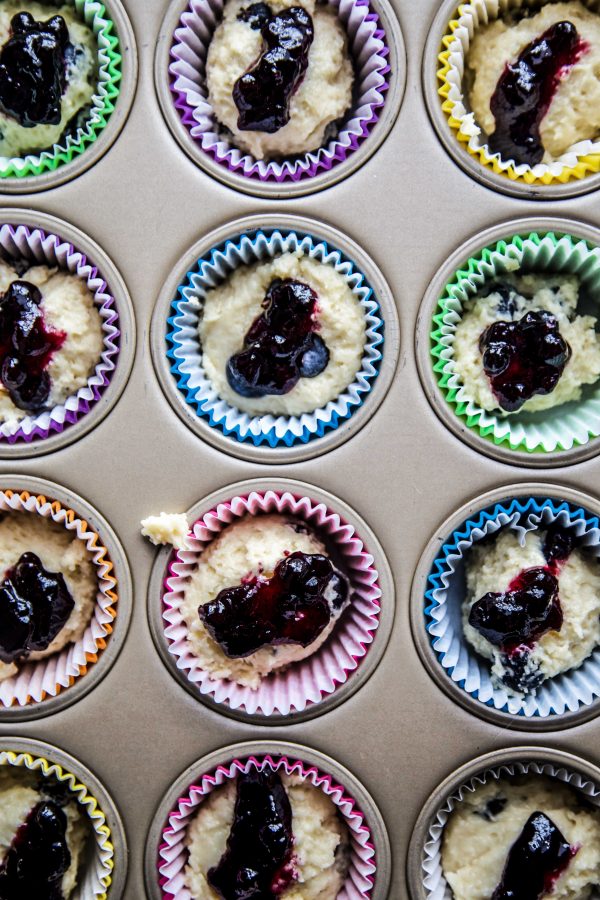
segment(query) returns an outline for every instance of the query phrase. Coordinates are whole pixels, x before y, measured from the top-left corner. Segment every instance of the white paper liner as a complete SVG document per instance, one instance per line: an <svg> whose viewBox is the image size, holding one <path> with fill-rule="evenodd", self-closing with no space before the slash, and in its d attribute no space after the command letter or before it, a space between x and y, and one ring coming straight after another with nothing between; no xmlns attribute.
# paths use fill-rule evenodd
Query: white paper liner
<svg viewBox="0 0 600 900"><path fill-rule="evenodd" d="M220 504L193 525L188 550L175 552L168 570L163 597L163 617L169 652L176 658L178 668L183 671L201 695L205 695L236 710L241 709L250 714L260 713L268 717L274 713L287 715L318 702L346 681L367 653L378 629L381 591L373 559L352 527L322 503L316 503L305 497L296 497L288 492L267 491L263 493L253 492L246 497L235 497L229 502ZM186 584L203 549L229 524L247 515L274 512L288 514L304 521L318 532L340 556L343 568L351 583L351 602L340 618L328 640L311 656L290 666L284 671L275 671L261 681L259 688L254 690L223 678L213 679L194 654L188 638L188 630L182 611Z"/></svg>
<svg viewBox="0 0 600 900"><path fill-rule="evenodd" d="M282 769L289 775L300 776L325 793L337 807L347 825L351 846L349 869L345 885L336 900L365 900L370 896L376 875L375 849L368 823L354 800L343 785L336 784L332 777L319 771L315 766L308 767L298 760L291 760L284 756L267 755L234 760L228 765L221 765L213 772L201 775L196 785L191 785L187 794L180 798L168 818L167 824L162 833L162 842L158 852L158 869L164 897L176 900L195 900L183 882L188 855L184 842L187 828L205 797L213 790L241 773L246 773L252 768L262 769L268 767L275 771Z"/></svg>
<svg viewBox="0 0 600 900"><path fill-rule="evenodd" d="M39 496L0 491L0 511L16 511L23 514L40 515L61 525L84 543L96 568L98 587L96 602L90 621L81 638L76 642L67 644L62 650L41 660L25 662L14 676L0 682L0 706L6 708L16 705L24 706L31 702L41 702L46 696L51 697L58 695L62 689L68 688L76 678L85 674L90 664L95 662L112 630L112 624L116 616L113 606L117 600L116 581L107 550L101 545L98 534L91 529L86 522L55 501Z"/></svg>
<svg viewBox="0 0 600 900"><path fill-rule="evenodd" d="M441 861L441 849L444 828L451 813L464 796L482 786L490 779L530 774L550 777L567 784L584 795L586 799L600 807L600 786L586 779L579 773L554 764L533 761L509 763L500 766L487 768L463 784L444 801L432 818L422 855L423 882L428 900L452 900L453 894L444 876ZM597 900L599 893L595 892L591 900Z"/></svg>

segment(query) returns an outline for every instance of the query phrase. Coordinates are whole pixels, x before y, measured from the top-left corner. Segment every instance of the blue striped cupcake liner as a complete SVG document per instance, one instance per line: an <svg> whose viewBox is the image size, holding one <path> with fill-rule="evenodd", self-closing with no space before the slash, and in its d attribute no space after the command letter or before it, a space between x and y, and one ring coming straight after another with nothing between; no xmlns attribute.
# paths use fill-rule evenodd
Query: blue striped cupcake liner
<svg viewBox="0 0 600 900"><path fill-rule="evenodd" d="M294 230L257 230L223 242L206 253L185 276L170 307L166 340L171 372L185 401L195 413L232 440L272 447L305 444L336 428L354 414L364 403L380 371L384 339L384 323L378 302L366 277L349 258L326 242ZM241 265L250 265L298 250L307 256L334 267L343 276L363 308L366 328L366 340L360 370L345 391L322 408L297 416L250 415L234 407L218 396L203 368L199 329L204 299L208 292L223 282Z"/></svg>
<svg viewBox="0 0 600 900"><path fill-rule="evenodd" d="M453 682L481 703L496 710L528 718L557 716L589 705L600 696L600 646L577 668L545 681L533 695L517 696L492 683L490 661L480 657L465 639L462 626L462 604L466 595L465 557L472 545L504 528L510 528L522 541L526 532L547 527L556 522L560 527L574 530L582 546L600 561L600 520L583 508L546 498L532 498L514 499L488 507L466 521L453 532L441 548L428 577L424 611L427 632L439 663Z"/></svg>

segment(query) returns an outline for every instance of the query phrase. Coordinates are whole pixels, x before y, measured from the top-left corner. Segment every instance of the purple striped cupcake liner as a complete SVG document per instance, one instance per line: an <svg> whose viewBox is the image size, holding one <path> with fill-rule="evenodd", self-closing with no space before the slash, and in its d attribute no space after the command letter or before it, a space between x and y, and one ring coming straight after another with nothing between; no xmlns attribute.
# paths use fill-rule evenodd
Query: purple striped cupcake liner
<svg viewBox="0 0 600 900"><path fill-rule="evenodd" d="M170 54L169 83L174 105L183 124L193 139L207 155L230 172L264 183L296 183L329 171L347 159L369 136L379 119L389 87L389 49L386 36L379 19L367 0L328 0L347 32L349 49L355 67L355 84L353 105L340 124L337 135L317 150L278 161L259 160L237 148L222 130L208 99L205 75L207 53L214 31L221 18L224 0L190 0L173 35Z"/></svg>

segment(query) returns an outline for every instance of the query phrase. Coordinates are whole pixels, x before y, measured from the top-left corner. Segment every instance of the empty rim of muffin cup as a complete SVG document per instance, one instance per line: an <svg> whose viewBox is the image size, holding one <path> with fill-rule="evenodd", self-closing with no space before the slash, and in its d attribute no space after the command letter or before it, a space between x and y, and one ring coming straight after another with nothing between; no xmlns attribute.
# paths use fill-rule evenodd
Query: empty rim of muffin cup
<svg viewBox="0 0 600 900"><path fill-rule="evenodd" d="M77 760L58 748L41 741L17 737L3 737L0 742L0 764L26 768L47 778L54 779L65 785L89 821L92 847L90 847L84 869L80 872L75 894L78 900L117 900L122 896L126 877L127 853L125 832L119 813L112 799L104 787L93 774Z"/></svg>
<svg viewBox="0 0 600 900"><path fill-rule="evenodd" d="M97 575L98 587L95 604L88 624L80 639L67 645L61 650L43 659L19 664L17 674L0 682L0 721L20 721L41 717L70 705L90 691L106 674L120 651L128 627L131 608L131 585L129 571L123 550L115 534L101 515L80 497L44 479L16 476L0 476L0 511L39 516L57 523L83 542L90 554Z"/></svg>
<svg viewBox="0 0 600 900"><path fill-rule="evenodd" d="M430 284L422 304L417 327L416 350L420 377L429 401L444 423L459 437L475 448L504 462L537 467L567 465L595 455L600 434L600 379L594 385L583 385L583 398L547 410L503 415L499 412L483 410L468 394L454 368L453 345L456 327L461 317L464 302L473 297L485 286L511 272L559 273L576 275L592 301L594 293L600 297L600 230L572 220L549 218L530 218L494 226L466 242L453 253Z"/></svg>
<svg viewBox="0 0 600 900"><path fill-rule="evenodd" d="M414 827L408 852L407 871L411 900L451 900L452 893L443 873L441 854L443 832L450 815L463 798L492 779L522 775L544 775L569 785L587 801L600 809L600 768L568 752L537 746L508 748L488 753L462 766L443 781L427 799Z"/></svg>
<svg viewBox="0 0 600 900"><path fill-rule="evenodd" d="M134 97L137 74L137 58L133 30L120 0L105 0L104 4L95 0L64 0L65 4L73 7L81 20L93 31L97 41L98 61L97 86L91 102L91 107L84 120L73 132L62 136L59 142L46 150L19 157L0 157L0 183L3 192L20 193L47 189L63 183L89 168L106 152L116 139L127 119Z"/></svg>
<svg viewBox="0 0 600 900"><path fill-rule="evenodd" d="M526 0L476 0L458 5L456 0L445 0L435 17L427 41L423 64L423 86L429 114L438 136L452 157L467 173L487 186L509 194L536 199L552 199L576 196L597 188L600 183L600 140L578 142L553 163L531 166L504 159L490 151L481 128L476 122L463 88L466 59L472 38L479 27L505 14L532 5ZM593 0L583 0L584 5L598 13L598 4Z"/></svg>
<svg viewBox="0 0 600 900"><path fill-rule="evenodd" d="M184 551L162 550L156 558L148 593L149 617L153 638L163 661L174 676L194 697L222 713L257 724L290 724L319 715L343 702L364 684L378 665L388 642L394 615L394 589L390 569L379 542L363 520L346 504L324 491L293 480L255 479L224 488L206 498L189 511L189 517L195 520L190 530L189 549ZM324 541L338 566L349 579L352 591L350 604L342 614L327 641L309 657L264 677L256 691L225 678L212 679L195 655L188 639L188 629L181 609L187 582L203 549L228 526L248 515L260 515L264 513L286 513L307 523Z"/></svg>
<svg viewBox="0 0 600 900"><path fill-rule="evenodd" d="M319 149L278 161L259 160L236 147L221 130L207 96L205 69L209 45L222 13L224 0L174 0L163 23L155 63L155 80L162 111L174 136L192 159L210 174L230 186L251 194L282 197L300 196L341 180L365 162L383 142L395 121L400 107L406 78L406 59L402 34L393 10L385 0L328 0L348 34L350 54L356 68L352 107L345 115L336 136Z"/></svg>
<svg viewBox="0 0 600 900"><path fill-rule="evenodd" d="M473 544L505 528L510 528L519 536L537 528L547 528L553 521L575 532L588 553L600 559L600 502L594 498L571 489L544 484L519 484L488 492L465 505L441 525L428 544L419 562L413 583L411 598L411 625L417 649L428 672L447 695L469 711L490 722L519 730L536 731L556 730L575 726L597 715L600 702L600 645L579 667L545 680L534 695L516 696L491 682L491 661L481 657L465 639L462 627L462 604L466 596L464 560Z"/></svg>
<svg viewBox="0 0 600 900"><path fill-rule="evenodd" d="M375 802L361 783L342 765L317 751L292 743L273 741L254 741L234 745L214 752L190 766L172 786L163 799L153 820L146 846L146 886L153 900L189 900L190 894L184 885L184 872L187 861L187 852L184 844L186 829L202 801L211 791L250 768L271 768L302 777L324 792L336 806L347 827L350 838L350 865L345 884L337 900L386 900L391 874L391 853L386 828Z"/></svg>

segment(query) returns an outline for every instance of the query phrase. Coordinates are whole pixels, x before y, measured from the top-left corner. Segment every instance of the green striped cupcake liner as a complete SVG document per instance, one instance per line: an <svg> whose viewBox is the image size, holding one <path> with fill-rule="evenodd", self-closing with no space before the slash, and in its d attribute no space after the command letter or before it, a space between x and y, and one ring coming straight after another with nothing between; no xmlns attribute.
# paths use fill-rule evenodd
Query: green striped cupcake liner
<svg viewBox="0 0 600 900"><path fill-rule="evenodd" d="M22 178L35 176L54 171L78 157L91 145L106 126L110 117L114 111L119 92L122 75L122 58L116 29L103 4L95 0L64 0L65 5L73 6L82 21L90 27L96 37L98 50L98 70L97 87L91 103L91 108L85 120L73 134L69 133L50 149L22 157L0 157L0 178Z"/></svg>
<svg viewBox="0 0 600 900"><path fill-rule="evenodd" d="M559 273L576 275L580 280L582 292L593 300L600 299L600 248L592 243L568 234L553 232L532 232L524 235L519 234L485 247L476 255L470 257L460 269L456 270L437 303L430 334L432 360L434 376L447 404L468 429L496 446L531 454L555 453L583 446L600 435L600 380L595 384L584 386L581 399L545 411L516 413L509 416L484 410L469 397L455 370L454 349L455 329L461 317L464 304L478 293L484 285L510 272ZM600 305L597 314L600 319Z"/></svg>

